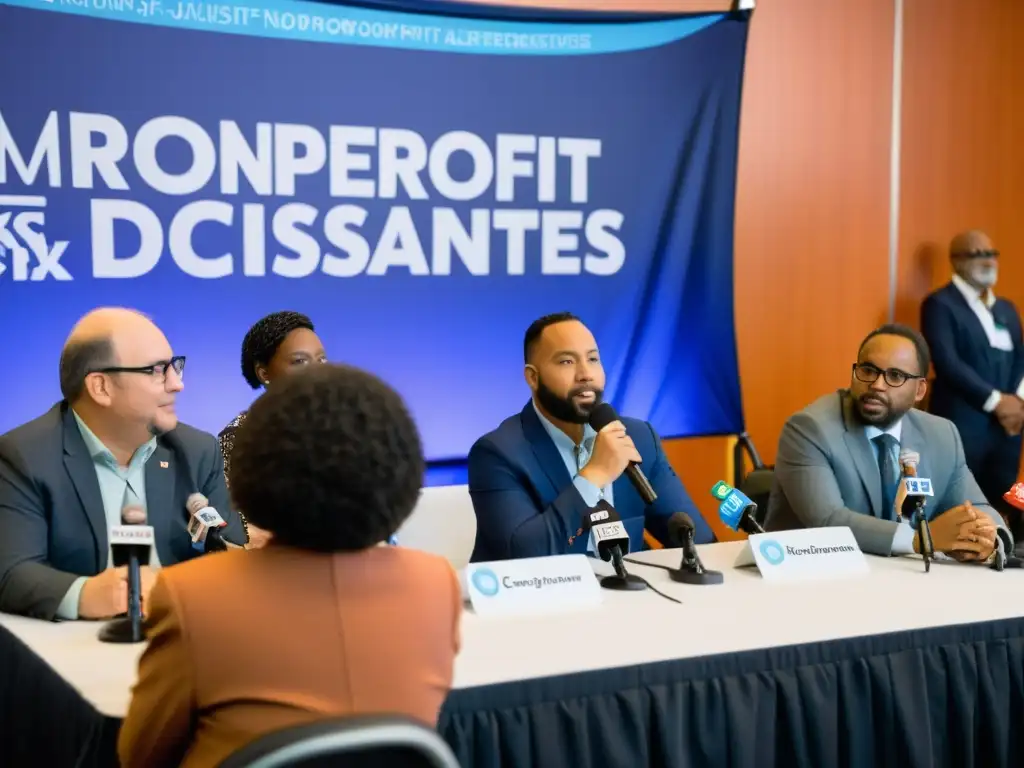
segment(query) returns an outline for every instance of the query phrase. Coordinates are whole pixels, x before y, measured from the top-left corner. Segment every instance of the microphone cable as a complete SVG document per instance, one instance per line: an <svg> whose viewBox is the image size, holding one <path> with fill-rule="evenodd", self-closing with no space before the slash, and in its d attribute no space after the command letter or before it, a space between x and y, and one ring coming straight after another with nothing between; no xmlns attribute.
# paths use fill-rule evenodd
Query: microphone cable
<svg viewBox="0 0 1024 768"><path fill-rule="evenodd" d="M668 600L677 604L683 604L681 600L673 597L662 592L655 587L647 580L644 577L637 574L632 574L643 581L649 589L660 596ZM642 566L662 569L668 571L675 570L671 568L663 565L653 563L649 563L629 558L624 556L623 561Z"/></svg>

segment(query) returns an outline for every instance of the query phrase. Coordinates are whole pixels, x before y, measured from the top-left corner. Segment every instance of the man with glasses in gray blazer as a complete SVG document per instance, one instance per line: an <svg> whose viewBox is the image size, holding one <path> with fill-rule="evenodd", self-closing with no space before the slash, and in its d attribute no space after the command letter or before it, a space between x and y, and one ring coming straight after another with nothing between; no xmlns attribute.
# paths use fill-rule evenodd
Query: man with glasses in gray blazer
<svg viewBox="0 0 1024 768"><path fill-rule="evenodd" d="M926 341L917 331L903 325L886 325L872 332L861 345L848 388L821 398L789 419L781 435L766 526L769 531L818 527L849 526L863 552L886 556L920 552L918 536L908 520L898 520L897 494L901 473L899 457L902 450L919 453L918 475L932 479L934 493L926 508L935 550L963 562L987 563L995 560L998 552L1012 552L1012 539L1002 520L986 500L965 461L963 445L956 427L949 421L913 408L926 395L930 356Z"/></svg>
<svg viewBox="0 0 1024 768"><path fill-rule="evenodd" d="M85 315L73 329L60 358L61 401L41 417L0 436L0 611L47 619L106 619L127 611L127 569L114 566L109 539L112 528L121 524L123 509L141 506L155 534L150 561L141 568L143 611L156 569L194 558L205 551L205 542L194 543L187 530L186 500L196 491L202 493L228 524L223 530L224 540L241 544L245 539L240 518L230 507L219 446L213 436L178 422L174 403L183 386L184 356L175 356L165 335L147 317L126 308L102 308Z"/></svg>

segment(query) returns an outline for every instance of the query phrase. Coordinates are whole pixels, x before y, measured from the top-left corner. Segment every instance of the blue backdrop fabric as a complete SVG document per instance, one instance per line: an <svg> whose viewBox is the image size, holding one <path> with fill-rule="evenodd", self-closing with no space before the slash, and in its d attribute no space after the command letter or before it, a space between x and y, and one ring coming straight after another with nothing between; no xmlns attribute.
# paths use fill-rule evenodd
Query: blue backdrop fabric
<svg viewBox="0 0 1024 768"><path fill-rule="evenodd" d="M598 338L608 379L606 396L621 413L650 420L665 437L737 433L743 428L733 317L733 229L739 107L748 23L744 15L708 14L645 22L539 21L414 13L290 0L250 0L243 4L126 0L0 0L0 356L7 374L0 404L0 432L35 417L59 399L57 367L61 344L78 316L101 304L132 306L151 315L188 362L178 413L187 422L215 433L253 400L239 370L240 342L250 325L268 312L291 308L311 316L331 358L373 370L404 394L420 426L428 458L451 480L475 439L521 408L529 394L522 377L522 336L531 320L564 309L581 316Z"/></svg>

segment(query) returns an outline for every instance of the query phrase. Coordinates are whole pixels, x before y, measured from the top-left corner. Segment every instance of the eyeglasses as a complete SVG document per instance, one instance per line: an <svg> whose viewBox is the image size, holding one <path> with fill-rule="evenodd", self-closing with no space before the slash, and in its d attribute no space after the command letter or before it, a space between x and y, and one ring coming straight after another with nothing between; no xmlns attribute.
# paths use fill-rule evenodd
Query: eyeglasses
<svg viewBox="0 0 1024 768"><path fill-rule="evenodd" d="M908 380L927 378L921 375L913 375L896 368L889 368L884 371L871 364L853 364L853 373L859 381L870 384L875 382L879 377L884 375L885 384L894 388L902 387Z"/></svg>
<svg viewBox="0 0 1024 768"><path fill-rule="evenodd" d="M962 258L970 260L979 259L995 259L999 257L1000 253L998 250L989 249L985 250L977 250L953 253L953 257Z"/></svg>
<svg viewBox="0 0 1024 768"><path fill-rule="evenodd" d="M186 360L186 356L176 356L166 361L159 361L148 366L130 367L106 367L90 372L107 374L122 373L132 373L153 376L159 375L161 380L165 380L169 370L173 369L178 376L182 378Z"/></svg>

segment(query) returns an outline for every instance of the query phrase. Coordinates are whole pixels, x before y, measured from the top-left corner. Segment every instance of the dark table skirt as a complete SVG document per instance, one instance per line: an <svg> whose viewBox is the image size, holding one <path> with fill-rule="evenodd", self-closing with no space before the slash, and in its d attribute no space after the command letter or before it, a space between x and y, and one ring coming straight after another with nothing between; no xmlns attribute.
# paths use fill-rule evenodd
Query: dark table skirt
<svg viewBox="0 0 1024 768"><path fill-rule="evenodd" d="M616 768L713 766L717 768L1020 768L1024 763L1024 618L665 662L453 691L443 709L438 728L466 768ZM105 718L18 639L0 627L0 766L90 767L116 765L117 719Z"/></svg>

